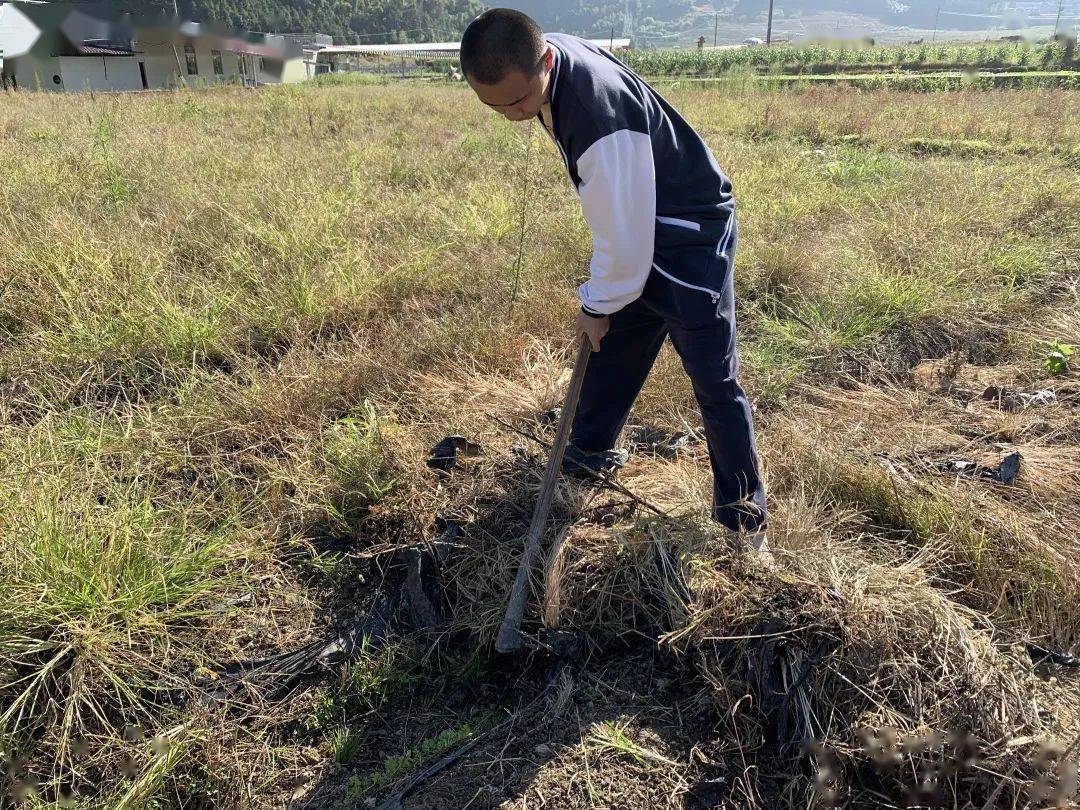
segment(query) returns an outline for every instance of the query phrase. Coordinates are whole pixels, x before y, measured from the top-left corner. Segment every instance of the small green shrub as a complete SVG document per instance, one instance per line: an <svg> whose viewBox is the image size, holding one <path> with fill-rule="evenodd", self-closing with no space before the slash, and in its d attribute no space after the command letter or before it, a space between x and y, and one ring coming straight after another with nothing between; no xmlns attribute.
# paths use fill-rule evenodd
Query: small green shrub
<svg viewBox="0 0 1080 810"><path fill-rule="evenodd" d="M1075 350L1072 345L1061 343L1052 343L1043 360L1044 367L1053 375L1058 375L1066 373L1069 369L1069 360L1073 355Z"/></svg>

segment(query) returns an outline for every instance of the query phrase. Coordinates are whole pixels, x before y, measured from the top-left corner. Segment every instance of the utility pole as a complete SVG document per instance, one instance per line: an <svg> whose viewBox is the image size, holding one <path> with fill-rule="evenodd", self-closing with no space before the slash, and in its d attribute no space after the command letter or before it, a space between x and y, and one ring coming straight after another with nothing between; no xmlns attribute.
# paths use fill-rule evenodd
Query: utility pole
<svg viewBox="0 0 1080 810"><path fill-rule="evenodd" d="M1059 2L1052 39L1056 39L1058 34L1060 20L1063 8L1064 0L1059 0Z"/></svg>
<svg viewBox="0 0 1080 810"><path fill-rule="evenodd" d="M609 42L609 52L613 52L613 45L615 26L612 24L610 37Z"/></svg>
<svg viewBox="0 0 1080 810"><path fill-rule="evenodd" d="M174 12L174 16L178 18L179 14L177 4L177 0L173 0Z"/></svg>
<svg viewBox="0 0 1080 810"><path fill-rule="evenodd" d="M769 0L768 20L767 27L766 45L771 45L771 36L773 17L774 0Z"/></svg>
<svg viewBox="0 0 1080 810"><path fill-rule="evenodd" d="M714 16L714 40L713 47L716 48L717 46L718 22L719 15L717 12Z"/></svg>
<svg viewBox="0 0 1080 810"><path fill-rule="evenodd" d="M939 5L936 12L934 29L932 37L932 43L936 41L936 35L938 28L938 22L941 11L941 6Z"/></svg>

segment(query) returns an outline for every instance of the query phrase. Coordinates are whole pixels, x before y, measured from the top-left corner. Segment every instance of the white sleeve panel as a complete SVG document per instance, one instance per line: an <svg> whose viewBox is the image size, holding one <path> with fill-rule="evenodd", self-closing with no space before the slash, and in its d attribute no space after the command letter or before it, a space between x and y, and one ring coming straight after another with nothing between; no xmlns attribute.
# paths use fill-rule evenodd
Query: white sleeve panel
<svg viewBox="0 0 1080 810"><path fill-rule="evenodd" d="M638 298L652 268L656 221L656 182L651 139L648 134L621 129L595 142L577 161L577 171L581 180L578 189L584 214L593 236L593 255L590 266L590 279L579 288L580 299L585 309L595 313L612 314Z"/></svg>

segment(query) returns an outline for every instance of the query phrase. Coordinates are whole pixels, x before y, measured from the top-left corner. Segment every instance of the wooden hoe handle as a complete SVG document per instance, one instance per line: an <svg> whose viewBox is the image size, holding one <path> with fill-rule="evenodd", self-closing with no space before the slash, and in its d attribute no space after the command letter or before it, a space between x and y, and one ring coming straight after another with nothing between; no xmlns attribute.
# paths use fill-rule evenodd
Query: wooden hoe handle
<svg viewBox="0 0 1080 810"><path fill-rule="evenodd" d="M526 592L534 559L539 551L555 490L555 486L565 453L591 350L588 337L582 335L576 362L564 402L559 423L545 472L538 499L526 538L523 554L510 594L507 610L496 641L496 650L501 653L513 652L521 646L520 626L525 608Z"/></svg>

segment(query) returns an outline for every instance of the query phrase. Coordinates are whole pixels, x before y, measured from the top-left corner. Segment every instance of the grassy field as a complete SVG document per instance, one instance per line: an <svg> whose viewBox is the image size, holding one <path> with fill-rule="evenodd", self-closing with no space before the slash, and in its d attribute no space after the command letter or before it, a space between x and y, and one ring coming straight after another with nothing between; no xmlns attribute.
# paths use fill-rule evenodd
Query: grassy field
<svg viewBox="0 0 1080 810"><path fill-rule="evenodd" d="M735 184L741 219L736 282L744 383L756 408L778 566L768 571L726 548L703 521L709 489L707 456L698 442L671 459L636 453L621 480L668 514L652 518L614 496L566 483L557 497L558 532L526 621L577 632L585 651L567 666L540 652L508 663L490 651L540 475L543 450L489 417L549 436L540 414L558 403L567 372L575 286L587 271L590 238L554 147L540 130L501 121L458 86L316 86L89 97L24 93L0 96L0 737L12 801L85 807L325 807L391 796L425 767L472 740L461 760L413 790L406 807L794 806L817 800L886 808L943 797L961 807L1043 806L1068 800L1080 739L1078 670L1045 661L1039 650L1066 652L1080 644L1080 355L1068 356L1080 339L1080 93L1061 89L920 94L820 86L800 92L662 86L708 141ZM665 349L632 419L671 431L699 425L691 390L672 351ZM479 442L484 451L445 476L424 465L430 446L456 432ZM956 459L991 469L1016 450L1022 465L1013 485L957 472ZM410 571L419 566L436 619L420 621ZM339 656L324 645L359 626L366 640Z"/></svg>

